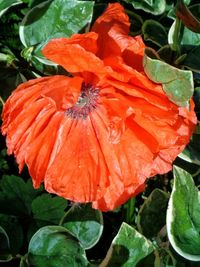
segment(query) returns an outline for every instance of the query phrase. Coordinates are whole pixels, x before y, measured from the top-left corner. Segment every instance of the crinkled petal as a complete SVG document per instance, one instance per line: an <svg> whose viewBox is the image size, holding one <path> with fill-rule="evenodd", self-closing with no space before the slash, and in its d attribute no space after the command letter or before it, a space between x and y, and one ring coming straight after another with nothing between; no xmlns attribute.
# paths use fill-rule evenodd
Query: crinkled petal
<svg viewBox="0 0 200 267"><path fill-rule="evenodd" d="M96 136L90 121L90 117L83 121L79 120L73 120L66 116L57 133L55 140L55 144L48 168L45 178L45 187L47 191L58 194L58 195L76 202L90 202L100 198L104 193L105 189L108 185L108 170L104 160L104 156L99 145L97 136Z"/></svg>
<svg viewBox="0 0 200 267"><path fill-rule="evenodd" d="M109 4L106 10L95 22L91 30L97 33L98 33L98 56L103 59L111 55L117 55L121 54L121 50L123 50L127 45L127 39L129 39L128 34L130 25L128 16L124 13L124 9L120 4L116 3L114 4Z"/></svg>
<svg viewBox="0 0 200 267"><path fill-rule="evenodd" d="M153 154L149 147L143 142L143 137L139 138L139 133L135 132L128 128L121 134L120 138L120 142L116 142L110 137L111 133L109 120L108 120L105 112L103 116L103 110L99 110L92 114L92 122L100 143L110 175L109 174L110 183L108 187L107 185L106 191L101 199L93 202L93 206L102 210L102 211L106 211L111 210L123 203L132 196L138 192L138 188L144 188L144 184L147 176L148 171L145 170L147 164L151 163L153 158Z"/></svg>
<svg viewBox="0 0 200 267"><path fill-rule="evenodd" d="M122 56L127 64L139 70L142 70L142 59L144 52L145 45L142 40L141 36L133 37L128 36L130 24L128 16L125 14L124 9L120 4L117 3L113 4L109 4L105 12L97 19L92 28L92 31L98 33L98 51L97 55L102 59L106 59L108 57Z"/></svg>
<svg viewBox="0 0 200 267"><path fill-rule="evenodd" d="M19 171L21 172L22 169L25 163L25 157L27 153L27 149L32 142L47 128L52 117L55 113L55 106L51 105L47 105L38 115L27 130L23 133L21 137L16 144L14 149L14 153L16 157L17 162L19 165Z"/></svg>
<svg viewBox="0 0 200 267"><path fill-rule="evenodd" d="M6 134L9 126L12 121L14 121L17 116L22 112L28 108L30 109L30 105L38 99L43 98L43 96L49 97L54 102L58 109L62 109L64 110L69 107L76 103L78 97L80 93L81 87L83 80L79 77L69 78L65 76L55 75L56 76L34 79L36 80L31 80L18 86L16 90L11 94L3 108L2 117L3 122L1 130L4 135Z"/></svg>
<svg viewBox="0 0 200 267"><path fill-rule="evenodd" d="M118 81L114 79L107 79L106 82L108 84L117 90L119 94L124 95L129 95L131 100L131 95L132 97L132 102L136 99L144 100L148 103L153 105L154 106L159 108L162 110L166 111L170 110L174 108L177 109L177 106L168 100L167 96L165 95L163 91L160 91L161 87L160 85L155 85L154 89L153 91L153 87L149 87L145 88L144 86L140 87L136 85L132 85L131 83L126 83ZM105 81L101 81L103 85Z"/></svg>
<svg viewBox="0 0 200 267"><path fill-rule="evenodd" d="M25 162L27 165L31 176L33 180L33 184L36 189L40 186L41 182L43 182L46 176L46 171L48 170L48 166L50 158L54 145L57 132L59 128L59 126L64 115L63 112L56 112L51 118L44 129L38 136L31 140L31 141L27 147L26 145L25 158Z"/></svg>
<svg viewBox="0 0 200 267"><path fill-rule="evenodd" d="M172 162L188 143L196 122L196 117L192 106L190 110L186 108L185 113L181 109L181 115L179 109L176 105L172 104L168 112L161 109L142 99L133 98L129 95L120 95L117 91L105 89L105 96L103 89L101 92L103 105L106 110L99 110L92 114L94 128L98 134L99 142L102 148L108 168L110 172L110 179L115 183L111 182L102 198L93 202L93 207L105 211L113 209L144 189L146 179L154 175L168 172L172 167ZM119 170L117 177L111 168ZM184 119L183 113L186 115Z"/></svg>
<svg viewBox="0 0 200 267"><path fill-rule="evenodd" d="M102 61L93 53L96 52L95 44L96 38L96 33L88 33L90 34L76 35L69 38L63 38L53 39L44 47L42 51L45 56L49 59L65 68L68 72L73 73L78 73L87 72L94 73L98 76L102 76L105 72L104 69L104 65ZM91 48L90 45L90 41L91 43Z"/></svg>
<svg viewBox="0 0 200 267"><path fill-rule="evenodd" d="M76 102L79 95L82 84L82 78L77 77L73 78L58 75L52 77L36 79L22 84L15 90L6 102L3 109L2 118L2 133L7 135L6 141L9 154L14 153L18 162L20 171L21 171L25 163L27 164L31 175L33 179L34 186L38 187L45 177L45 173L47 168L52 150L55 142L55 138L61 119L64 115L67 108L72 106Z"/></svg>

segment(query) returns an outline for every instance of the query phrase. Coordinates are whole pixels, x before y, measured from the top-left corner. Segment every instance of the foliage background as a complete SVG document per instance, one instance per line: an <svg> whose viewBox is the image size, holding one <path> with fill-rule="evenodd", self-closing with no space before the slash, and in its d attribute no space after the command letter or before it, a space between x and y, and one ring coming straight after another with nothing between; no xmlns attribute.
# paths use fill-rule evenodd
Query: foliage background
<svg viewBox="0 0 200 267"><path fill-rule="evenodd" d="M17 166L12 156L7 156L4 137L0 136L0 265L5 266L18 266L22 267L33 266L39 267L52 266L147 266L200 266L200 199L198 189L200 185L200 129L198 124L196 130L188 146L175 162L174 171L162 176L159 175L148 180L145 192L130 200L125 204L112 212L104 213L94 210L88 205L75 204L48 193L42 187L38 190L34 190L26 167L19 177ZM178 80L179 100L182 100L183 92L189 90L193 93L196 106L195 110L199 120L200 112L200 8L199 1L146 0L108 1L81 1L53 0L49 1L35 0L0 0L0 106L2 110L3 103L20 82L42 76L65 72L62 68L51 64L43 58L40 51L42 46L52 37L65 36L70 36L74 33L88 31L91 24L104 10L109 2L119 2L124 6L131 21L131 36L142 34L145 44L149 47L154 49L154 57L178 69L192 71L194 84L188 86L187 79L183 77L183 81ZM167 224L171 231L167 236L166 221L167 206L168 208ZM64 24L59 15L62 9L65 15ZM170 237L176 240L175 244L169 242ZM67 23L69 17L72 21L70 28ZM24 25L21 29L19 34L20 25ZM50 14L45 17L46 11ZM168 207L169 197L171 202ZM32 9L37 7L36 12ZM39 26L43 25L42 31Z"/></svg>

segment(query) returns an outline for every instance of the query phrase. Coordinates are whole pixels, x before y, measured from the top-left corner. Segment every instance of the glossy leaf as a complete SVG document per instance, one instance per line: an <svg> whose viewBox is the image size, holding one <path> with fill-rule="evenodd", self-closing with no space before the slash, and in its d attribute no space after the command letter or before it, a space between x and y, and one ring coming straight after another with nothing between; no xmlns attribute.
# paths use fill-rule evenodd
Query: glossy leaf
<svg viewBox="0 0 200 267"><path fill-rule="evenodd" d="M144 59L143 63L145 72L150 79L156 83L161 83L164 91L170 100L178 105L182 106L186 106L191 97L192 97L194 88L192 72L178 69L170 65L155 58L152 52L154 50L150 49L146 49L145 52Z"/></svg>
<svg viewBox="0 0 200 267"><path fill-rule="evenodd" d="M36 6L28 12L21 24L20 29L20 38L25 47L29 47L41 43L47 43L50 39L54 38L63 37L68 37L75 33L78 33L86 24L91 22L93 10L93 1L81 1L71 0L67 1L63 0L55 0L53 1L47 1L40 4Z"/></svg>
<svg viewBox="0 0 200 267"><path fill-rule="evenodd" d="M149 41L150 41L155 44L161 47L167 44L167 33L164 27L158 22L154 20L146 20L143 24L142 28L142 32L144 37L144 40Z"/></svg>
<svg viewBox="0 0 200 267"><path fill-rule="evenodd" d="M159 189L155 189L145 201L141 208L140 208L137 219L137 224L138 228L142 234L149 238L156 237L158 233L165 224L166 218L165 218L169 196L167 193Z"/></svg>
<svg viewBox="0 0 200 267"><path fill-rule="evenodd" d="M33 55L30 60L31 64L35 67L37 71L46 75L56 75L58 72L58 67L59 67L58 65L53 63L53 65L51 61L47 60L43 57L42 56L40 57Z"/></svg>
<svg viewBox="0 0 200 267"><path fill-rule="evenodd" d="M181 35L181 45L185 45L187 46L192 45L190 46L200 45L200 34L193 32L187 28L185 26ZM171 27L168 33L168 43L171 45L173 45L173 35L174 35L176 20L171 26Z"/></svg>
<svg viewBox="0 0 200 267"><path fill-rule="evenodd" d="M71 207L71 209L67 212L62 224L69 232L77 238L83 247L84 249L88 249L94 246L99 240L103 231L103 220L102 213L98 210L92 209L91 205L89 204L82 205L80 206L75 204L75 205Z"/></svg>
<svg viewBox="0 0 200 267"><path fill-rule="evenodd" d="M195 33L191 31L185 27L183 33L181 43L183 45L200 45L200 34Z"/></svg>
<svg viewBox="0 0 200 267"><path fill-rule="evenodd" d="M127 2L131 4L132 4L135 9L141 9L145 11L156 15L161 14L163 13L166 7L166 4L165 0L142 0L144 1L138 0L124 0Z"/></svg>
<svg viewBox="0 0 200 267"><path fill-rule="evenodd" d="M2 191L0 191L0 212L3 213L15 215L19 215L30 214L31 210L31 199L28 193L27 186L26 188L26 183L20 177L13 175L5 175L0 182L0 187Z"/></svg>
<svg viewBox="0 0 200 267"><path fill-rule="evenodd" d="M5 230L0 226L0 262L6 262L11 260L12 259L12 255L9 253L10 249L9 239L7 234Z"/></svg>
<svg viewBox="0 0 200 267"><path fill-rule="evenodd" d="M172 193L171 195L167 212L167 228L169 240L175 251L185 258L194 261L200 261L200 195L198 191L190 174L178 167L174 167L173 174L174 172L174 183Z"/></svg>
<svg viewBox="0 0 200 267"><path fill-rule="evenodd" d="M33 200L31 207L32 207L33 218L36 220L38 226L40 227L44 226L48 224L58 224L60 220L63 216L64 215L64 211L67 205L67 201L65 199L58 197L53 197L52 195L48 194L44 194L40 196L39 196Z"/></svg>
<svg viewBox="0 0 200 267"><path fill-rule="evenodd" d="M185 4L183 0L178 0L175 8L176 12L176 16L182 21L187 28L194 32L200 33L200 21L194 16L190 10Z"/></svg>
<svg viewBox="0 0 200 267"><path fill-rule="evenodd" d="M122 223L122 224L117 235L116 236L113 240L105 259L103 261L100 265L99 267L110 267L119 266L128 267L132 267L136 266L139 261L144 258L151 253L154 249L153 244L149 241L142 235L133 228L127 224L126 223Z"/></svg>
<svg viewBox="0 0 200 267"><path fill-rule="evenodd" d="M84 251L77 240L71 235L68 232L64 227L58 226L45 226L37 231L30 241L28 251L28 264L32 267L53 267L57 266L61 267L72 266L81 267L88 266L88 262Z"/></svg>

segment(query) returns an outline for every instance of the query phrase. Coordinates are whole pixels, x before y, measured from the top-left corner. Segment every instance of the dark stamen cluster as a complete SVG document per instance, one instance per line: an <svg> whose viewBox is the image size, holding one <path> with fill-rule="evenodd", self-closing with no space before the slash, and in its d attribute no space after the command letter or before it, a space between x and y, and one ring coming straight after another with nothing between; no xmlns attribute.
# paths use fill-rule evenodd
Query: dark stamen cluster
<svg viewBox="0 0 200 267"><path fill-rule="evenodd" d="M99 89L95 87L90 84L87 84L83 83L80 96L79 96L77 101L74 106L71 107L66 110L66 115L67 115L74 119L86 119L89 113L95 109L97 104L97 100L99 96Z"/></svg>

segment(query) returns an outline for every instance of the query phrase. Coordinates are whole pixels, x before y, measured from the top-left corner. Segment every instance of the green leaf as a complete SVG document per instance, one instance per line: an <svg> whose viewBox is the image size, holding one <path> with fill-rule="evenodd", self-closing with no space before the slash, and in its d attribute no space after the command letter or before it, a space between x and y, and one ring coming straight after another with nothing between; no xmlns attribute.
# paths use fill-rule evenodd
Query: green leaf
<svg viewBox="0 0 200 267"><path fill-rule="evenodd" d="M136 198L133 197L129 199L123 206L123 217L126 223L131 224L135 222L136 210Z"/></svg>
<svg viewBox="0 0 200 267"><path fill-rule="evenodd" d="M56 0L52 1L47 1L40 4L31 9L24 18L20 27L20 38L25 47L28 47L42 43L44 44L53 38L64 37L70 37L72 34L77 33L86 25L91 22L93 11L93 7L94 3L90 1L85 1L67 0L69 1L61 0Z"/></svg>
<svg viewBox="0 0 200 267"><path fill-rule="evenodd" d="M141 16L131 10L127 9L125 11L129 17L131 25L130 28L130 34L131 36L135 36L141 34L141 30L143 22L143 20Z"/></svg>
<svg viewBox="0 0 200 267"><path fill-rule="evenodd" d="M20 265L19 267L30 267L27 262L27 255L26 255L22 257L21 256Z"/></svg>
<svg viewBox="0 0 200 267"><path fill-rule="evenodd" d="M59 66L51 61L47 60L43 57L42 56L40 57L33 55L30 60L31 64L32 65L34 66L36 70L37 70L41 73L45 75L54 75L58 74L59 68Z"/></svg>
<svg viewBox="0 0 200 267"><path fill-rule="evenodd" d="M166 10L164 11L168 12L167 17L171 18L172 19L176 19L175 9L174 5L177 4L173 1L171 1L172 3L171 2L170 4L170 0L168 5L168 0L167 3ZM187 5L189 5L191 1L192 0L184 0L184 3Z"/></svg>
<svg viewBox="0 0 200 267"><path fill-rule="evenodd" d="M18 253L19 253L20 250L23 244L23 232L22 227L17 217L10 215L0 214L0 224L5 230L8 236L10 245L10 250L14 255Z"/></svg>
<svg viewBox="0 0 200 267"><path fill-rule="evenodd" d="M64 215L64 211L67 205L67 201L65 199L58 197L53 197L52 195L48 194L43 194L43 195L36 197L33 201L31 206L32 208L33 217L36 221L38 226L40 227L44 226L48 224L58 224L60 220Z"/></svg>
<svg viewBox="0 0 200 267"><path fill-rule="evenodd" d="M167 228L169 240L175 251L183 257L189 260L196 261L200 261L200 195L198 191L190 174L178 167L174 167L174 182L173 189L171 195L167 212Z"/></svg>
<svg viewBox="0 0 200 267"><path fill-rule="evenodd" d="M26 188L26 183L20 177L13 175L4 175L0 183L0 190L1 188L0 195L0 212L2 213L16 215L25 215L30 214L31 210L31 199L28 193L27 186Z"/></svg>
<svg viewBox="0 0 200 267"><path fill-rule="evenodd" d="M156 237L158 233L165 224L166 218L166 213L169 196L167 193L159 189L155 189L145 201L141 208L140 208L137 219L137 225L140 232L148 238Z"/></svg>
<svg viewBox="0 0 200 267"><path fill-rule="evenodd" d="M73 235L78 239L84 249L88 249L94 246L99 240L102 234L103 230L103 219L102 214L100 211L93 209L92 208L90 204L81 205L81 206L75 204L66 214L63 221L62 220L62 225Z"/></svg>
<svg viewBox="0 0 200 267"><path fill-rule="evenodd" d="M155 55L154 50L146 47L145 52L144 59L143 63L145 72L149 78L156 83L161 83L164 91L169 99L173 102L180 106L184 106L188 105L188 102L193 95L194 87L192 72L191 71L181 70L174 67L168 64L157 59L155 59Z"/></svg>
<svg viewBox="0 0 200 267"><path fill-rule="evenodd" d="M46 75L53 74L53 75L57 74L58 70L58 65L51 61L46 59L43 55L41 51L42 48L44 44L43 43L36 46L26 47L21 51L21 56L39 71L44 74Z"/></svg>
<svg viewBox="0 0 200 267"><path fill-rule="evenodd" d="M185 27L183 33L181 43L183 45L189 45L187 46L192 45L200 45L200 34L195 33L191 31Z"/></svg>
<svg viewBox="0 0 200 267"><path fill-rule="evenodd" d="M21 73L16 69L14 69L10 67L8 68L0 67L0 83L1 85L0 90L0 94L3 99L6 100L14 89L20 84L26 80L22 73Z"/></svg>
<svg viewBox="0 0 200 267"><path fill-rule="evenodd" d="M151 13L155 15L158 15L163 13L166 7L166 3L165 0L142 0L144 1L138 0L124 0L127 2L131 4L132 4L135 9L141 9L147 12Z"/></svg>
<svg viewBox="0 0 200 267"><path fill-rule="evenodd" d="M31 8L39 4L41 4L41 2L45 2L45 0L40 1L42 0L28 0L29 4L29 5Z"/></svg>
<svg viewBox="0 0 200 267"><path fill-rule="evenodd" d="M32 267L53 267L57 266L61 267L72 266L81 267L88 266L88 262L86 258L85 252L76 239L70 234L68 232L64 227L58 226L45 226L37 231L30 241L28 251L28 264Z"/></svg>
<svg viewBox="0 0 200 267"><path fill-rule="evenodd" d="M200 86L198 87L196 87L194 91L194 95L195 109L196 113L200 113ZM198 124L196 128L196 129L198 132L199 134L200 132L200 124Z"/></svg>
<svg viewBox="0 0 200 267"><path fill-rule="evenodd" d="M0 17L12 6L17 5L22 3L22 1L20 0L0 0Z"/></svg>
<svg viewBox="0 0 200 267"><path fill-rule="evenodd" d="M44 190L43 185L40 186L40 188L36 189L33 187L32 179L30 177L26 183L26 187L28 191L28 194L31 199L32 200L42 193Z"/></svg>
<svg viewBox="0 0 200 267"><path fill-rule="evenodd" d="M9 253L10 249L9 239L7 234L5 230L0 226L0 262L6 262L12 260L12 255Z"/></svg>
<svg viewBox="0 0 200 267"><path fill-rule="evenodd" d="M139 262L137 265L137 267L154 267L159 266L159 267L163 265L159 265L158 266L158 261L159 263L160 264L160 259L161 258L157 259L157 266L156 263L155 255L153 252L141 260Z"/></svg>
<svg viewBox="0 0 200 267"><path fill-rule="evenodd" d="M184 27L181 33L181 45L189 46L190 45L194 46L195 45L200 45L200 34L193 32L186 27ZM168 33L168 42L172 47L173 43L173 37L175 29L176 21L171 25L171 27ZM179 24L183 26L181 22Z"/></svg>
<svg viewBox="0 0 200 267"><path fill-rule="evenodd" d="M119 266L128 267L132 267L136 266L139 261L144 258L151 253L154 249L154 248L153 244L149 241L142 235L133 228L127 224L126 223L122 223L118 233L115 238L114 238L106 256L106 257L100 265L99 267L110 267Z"/></svg>
<svg viewBox="0 0 200 267"><path fill-rule="evenodd" d="M0 54L0 63L2 63L7 67L11 66L13 61L15 60L15 56L9 54L1 53Z"/></svg>
<svg viewBox="0 0 200 267"><path fill-rule="evenodd" d="M200 33L200 21L194 16L190 10L185 4L183 0L178 0L175 9L176 15L184 24L187 28L194 32ZM196 9L199 5L195 5ZM199 10L200 12L200 9ZM200 16L200 13L199 14Z"/></svg>
<svg viewBox="0 0 200 267"><path fill-rule="evenodd" d="M161 47L167 44L168 42L167 37L167 33L164 27L158 22L154 20L150 19L145 21L142 27L142 31L144 38L144 40L149 41L150 41L155 44Z"/></svg>
<svg viewBox="0 0 200 267"><path fill-rule="evenodd" d="M187 53L185 58L183 62L183 65L189 69L196 72L200 73L200 46L193 46L191 49L191 46L188 50L188 52L186 48L186 53Z"/></svg>
<svg viewBox="0 0 200 267"><path fill-rule="evenodd" d="M0 151L0 172L6 171L10 168L9 167L8 163L6 159L7 152L6 154L6 149L4 149Z"/></svg>
<svg viewBox="0 0 200 267"><path fill-rule="evenodd" d="M178 156L180 158L186 161L200 166L200 151L197 149L196 148L194 143L190 143Z"/></svg>

